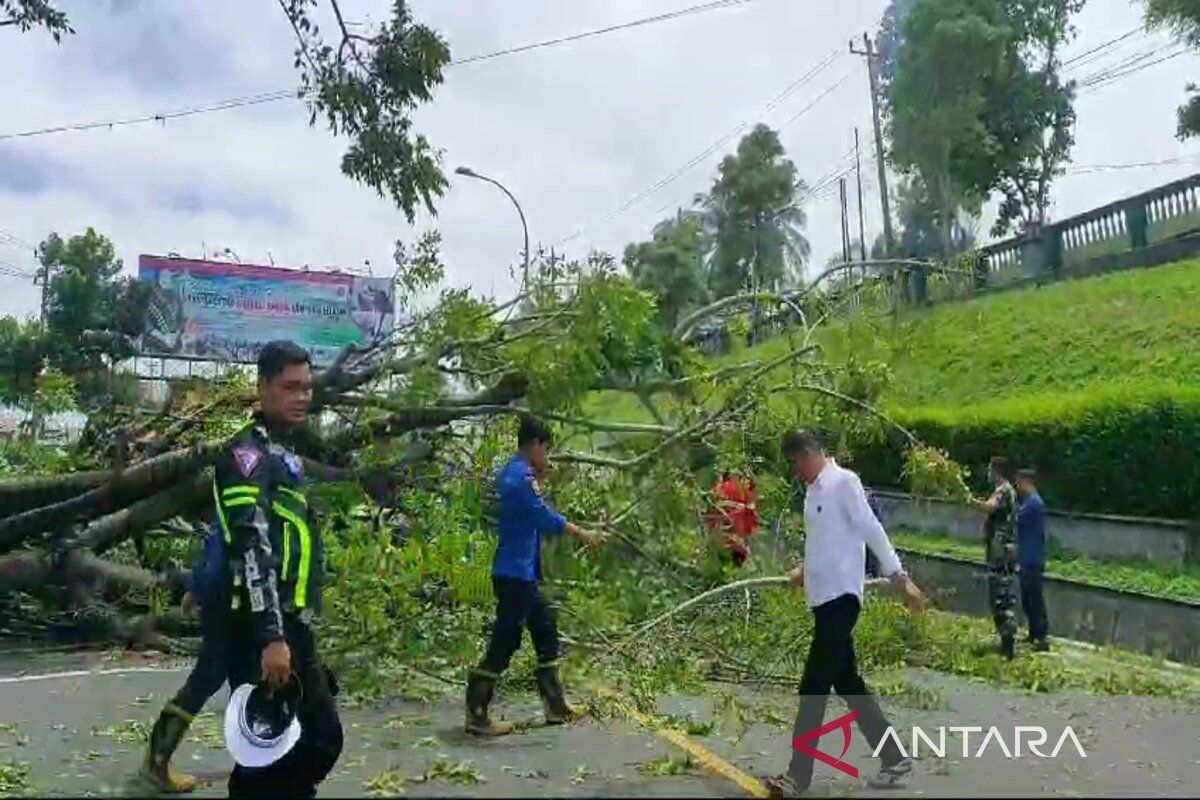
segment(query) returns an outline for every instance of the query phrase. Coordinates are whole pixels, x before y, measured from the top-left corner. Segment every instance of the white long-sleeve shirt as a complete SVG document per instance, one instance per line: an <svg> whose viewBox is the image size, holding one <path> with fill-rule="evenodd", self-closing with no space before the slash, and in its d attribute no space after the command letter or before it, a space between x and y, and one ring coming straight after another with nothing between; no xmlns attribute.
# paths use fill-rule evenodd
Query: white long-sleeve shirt
<svg viewBox="0 0 1200 800"><path fill-rule="evenodd" d="M826 464L815 481L808 486L804 504L805 544L804 583L809 606L816 607L845 594L853 594L862 600L865 586L865 547L869 547L879 561L881 574L891 577L902 570L901 563L882 526L870 508L860 479L855 473L837 465L833 459L827 459Z"/></svg>

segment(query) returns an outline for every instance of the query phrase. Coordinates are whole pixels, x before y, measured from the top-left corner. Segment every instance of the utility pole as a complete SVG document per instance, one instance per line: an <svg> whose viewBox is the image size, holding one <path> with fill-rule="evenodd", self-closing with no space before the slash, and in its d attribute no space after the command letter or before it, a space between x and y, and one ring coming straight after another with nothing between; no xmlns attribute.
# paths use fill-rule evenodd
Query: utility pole
<svg viewBox="0 0 1200 800"><path fill-rule="evenodd" d="M48 300L49 270L49 266L43 264L35 274L35 285L40 285L41 289L40 310L40 328L45 331Z"/></svg>
<svg viewBox="0 0 1200 800"><path fill-rule="evenodd" d="M868 33L863 33L863 50L856 50L853 41L849 42L851 54L865 56L867 63L870 88L879 183L883 217L883 227L885 240L889 256L893 254L894 239L890 213L889 198L879 102L878 69L877 56Z"/></svg>
<svg viewBox="0 0 1200 800"><path fill-rule="evenodd" d="M855 129L855 152L858 204L860 236L860 249L861 259L864 263L867 259L867 253L865 243L865 223L863 203L863 189L861 169L860 149L859 140L859 131L857 127ZM864 267L863 279L865 280L866 276Z"/></svg>
<svg viewBox="0 0 1200 800"><path fill-rule="evenodd" d="M846 182L843 176L839 181L841 224L842 243L843 253L843 263L851 261L850 250L849 229L847 205L847 199Z"/></svg>

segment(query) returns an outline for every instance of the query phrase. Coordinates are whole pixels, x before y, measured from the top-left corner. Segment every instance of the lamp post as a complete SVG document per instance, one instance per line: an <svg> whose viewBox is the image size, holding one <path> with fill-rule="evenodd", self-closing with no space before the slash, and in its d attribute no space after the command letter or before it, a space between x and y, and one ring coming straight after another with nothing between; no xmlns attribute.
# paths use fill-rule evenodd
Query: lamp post
<svg viewBox="0 0 1200 800"><path fill-rule="evenodd" d="M523 258L524 262L522 292L528 288L528 277L530 262L529 232L525 215L519 203L513 194L502 184L494 179L478 173L468 167L460 166L455 170L456 174L485 181L498 187L511 201L519 214L524 233L524 245Z"/></svg>

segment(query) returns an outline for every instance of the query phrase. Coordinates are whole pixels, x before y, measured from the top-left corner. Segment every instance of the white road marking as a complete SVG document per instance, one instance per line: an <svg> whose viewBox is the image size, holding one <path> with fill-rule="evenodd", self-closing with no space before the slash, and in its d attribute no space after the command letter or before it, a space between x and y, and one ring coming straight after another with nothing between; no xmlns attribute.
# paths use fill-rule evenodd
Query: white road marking
<svg viewBox="0 0 1200 800"><path fill-rule="evenodd" d="M0 685L39 681L63 679L77 677L125 674L156 673L166 673L181 672L191 670L190 665L180 667L139 667L119 668L100 670L81 670L6 677L0 677Z"/></svg>

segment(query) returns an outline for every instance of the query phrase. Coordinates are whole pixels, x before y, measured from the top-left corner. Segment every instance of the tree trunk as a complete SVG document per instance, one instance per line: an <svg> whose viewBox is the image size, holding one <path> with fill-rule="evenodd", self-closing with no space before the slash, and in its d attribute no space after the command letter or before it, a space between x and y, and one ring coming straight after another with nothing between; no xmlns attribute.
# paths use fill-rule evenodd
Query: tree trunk
<svg viewBox="0 0 1200 800"><path fill-rule="evenodd" d="M87 527L78 537L79 546L97 553L103 553L130 536L174 516L197 511L210 496L212 481L207 476L201 475L191 480L144 499L126 508L96 520Z"/></svg>
<svg viewBox="0 0 1200 800"><path fill-rule="evenodd" d="M0 552L10 551L31 535L82 520L90 520L112 512L128 503L170 486L186 475L208 464L219 450L220 443L209 443L155 457L126 471L118 478L68 500L21 513L0 521Z"/></svg>
<svg viewBox="0 0 1200 800"><path fill-rule="evenodd" d="M36 476L0 482L0 517L6 517L66 500L101 485L112 477L112 473L106 469L55 476Z"/></svg>

